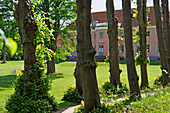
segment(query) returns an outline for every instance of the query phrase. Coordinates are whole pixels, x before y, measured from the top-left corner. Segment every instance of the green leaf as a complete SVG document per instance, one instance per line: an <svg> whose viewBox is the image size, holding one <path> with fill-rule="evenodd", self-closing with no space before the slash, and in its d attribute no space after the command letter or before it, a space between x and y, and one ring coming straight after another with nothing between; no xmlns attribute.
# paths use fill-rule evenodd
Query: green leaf
<svg viewBox="0 0 170 113"><path fill-rule="evenodd" d="M17 49L17 43L11 38L9 38L5 40L5 44L9 50L10 52L11 57L12 56L16 53Z"/></svg>

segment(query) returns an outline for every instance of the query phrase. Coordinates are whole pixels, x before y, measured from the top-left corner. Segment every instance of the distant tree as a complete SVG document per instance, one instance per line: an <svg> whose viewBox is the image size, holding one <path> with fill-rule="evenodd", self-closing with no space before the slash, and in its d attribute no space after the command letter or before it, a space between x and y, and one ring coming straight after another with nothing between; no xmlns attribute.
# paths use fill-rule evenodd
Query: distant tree
<svg viewBox="0 0 170 113"><path fill-rule="evenodd" d="M70 55L70 52L74 51L75 45L74 39L72 39L68 38L72 36L69 32L69 27L68 29L70 22L72 22L76 17L76 2L68 0L60 0L52 1L48 0L44 0L42 1L43 5L42 8L45 13L44 12L45 19L46 17L45 21L49 29L55 30L54 31L53 33L54 37L51 37L51 39L49 43L46 46L51 49L55 52L56 52L56 55L54 56L52 56L51 61L48 61L47 64L47 74L53 73L57 72L55 70L55 58L59 59L60 57L62 60L64 56L64 60L66 55ZM63 48L58 48L57 41L61 40ZM59 38L57 37L61 36L61 39L57 39ZM53 21L50 21L51 20Z"/></svg>
<svg viewBox="0 0 170 113"><path fill-rule="evenodd" d="M115 85L115 86L119 85L121 87L120 77L119 62L119 57L118 40L118 21L115 17L114 11L114 7L113 0L107 0L106 3L107 12L108 28L108 33L107 31L109 38L109 55L110 71L110 80L111 84Z"/></svg>
<svg viewBox="0 0 170 113"><path fill-rule="evenodd" d="M139 29L140 35L140 57L142 60L141 65L140 63L141 75L141 86L140 86L141 88L148 87L149 87L148 79L147 70L147 58L146 43L147 40L146 39L147 23L146 7L146 4L147 0L137 0L137 4L138 18Z"/></svg>
<svg viewBox="0 0 170 113"><path fill-rule="evenodd" d="M163 30L162 26L163 26L162 24L160 8L160 2L161 1L157 0L152 1L154 2L154 7L156 22L156 27L158 40L159 48L161 63L161 67L163 79L163 84L164 88L169 82L168 69L168 61L167 63L168 59L167 61L168 57L167 59L166 49L165 38L165 33L163 36ZM166 26L164 21L164 27ZM165 30L166 31L168 28L165 29ZM167 37L167 34L166 35Z"/></svg>
<svg viewBox="0 0 170 113"><path fill-rule="evenodd" d="M77 0L77 40L77 53L79 56L78 61L79 59L78 64L80 69L80 73L82 84L83 93L85 105L84 110L85 113L90 113L88 112L94 109L92 108L100 108L100 100L99 93L96 76L96 68L97 66L95 62L94 61L94 57L96 53L96 52L92 45L90 34L91 13L91 0Z"/></svg>
<svg viewBox="0 0 170 113"><path fill-rule="evenodd" d="M123 21L125 37L126 53L126 60L127 66L128 78L130 90L130 99L132 99L136 97L141 97L140 94L139 86L138 82L139 78L137 75L135 64L133 48L132 37L132 24L131 7L131 0L124 0L122 1L123 13Z"/></svg>

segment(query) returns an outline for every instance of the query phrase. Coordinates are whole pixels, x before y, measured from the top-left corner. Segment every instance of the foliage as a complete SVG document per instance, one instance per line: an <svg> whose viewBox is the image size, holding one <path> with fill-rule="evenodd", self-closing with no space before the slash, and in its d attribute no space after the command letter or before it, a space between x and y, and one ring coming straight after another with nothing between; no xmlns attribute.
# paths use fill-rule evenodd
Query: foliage
<svg viewBox="0 0 170 113"><path fill-rule="evenodd" d="M105 63L109 63L109 56L106 56L106 57L105 61L104 59Z"/></svg>
<svg viewBox="0 0 170 113"><path fill-rule="evenodd" d="M118 88L111 84L110 81L111 80L106 80L106 82L102 83L100 90L100 93L105 93L107 95L119 94L123 94L128 91L128 89L126 85L127 84L122 84L122 88Z"/></svg>
<svg viewBox="0 0 170 113"><path fill-rule="evenodd" d="M4 0L0 1L0 28L1 29L3 30L5 35L6 35L6 37L11 39L15 41L15 42L12 41L11 43L18 46L13 46L12 48L13 50L10 49L9 46L7 52L10 53L10 57L14 57L13 56L15 52L16 54L15 56L19 58L23 56L22 52L20 51L22 50L21 43L21 39L19 35L17 27L17 23L13 16L14 14L14 7L15 9L14 5L16 2L16 0ZM0 49L2 49L1 47Z"/></svg>
<svg viewBox="0 0 170 113"><path fill-rule="evenodd" d="M12 40L14 39L8 38L7 39L3 31L0 29L0 48L1 50L3 45L5 42L5 46L9 49L9 53L10 53L12 57L14 55L17 49L17 43L14 41Z"/></svg>
<svg viewBox="0 0 170 113"><path fill-rule="evenodd" d="M142 48L141 49L140 40L140 35L139 26L134 30L133 35L134 42L138 42L137 45L137 47L136 48L139 53L139 55L137 52L135 59L135 61L136 65L140 65L142 63L149 63L150 61L149 56L147 59L143 58L142 59L140 54L142 53L140 53ZM136 9L132 11L134 11L133 17L137 19L138 17L138 12ZM147 26L146 27L150 26L150 22L151 21L147 20ZM146 13L147 15L150 11L149 7L146 11Z"/></svg>
<svg viewBox="0 0 170 113"><path fill-rule="evenodd" d="M56 53L54 58L56 62L59 62L60 58L62 60L66 60L66 56L71 56L70 52L73 52L75 49L76 44L75 43L75 39L69 38L75 36L69 33L70 29L69 30L70 23L71 23L75 20L76 16L76 3L75 1L65 0L56 0L54 1L50 0L42 1L38 0L34 0L33 4L32 2L32 7L34 7L34 12L37 12L37 15L41 15L43 16L39 17L44 23L48 20L50 24L50 26L49 31L51 28L52 32L50 33L54 34L48 39L50 40L45 40L45 45L51 49ZM46 7L49 7L49 12L44 11L45 6ZM56 42L61 42L61 45L63 46L57 45L56 44ZM59 37L60 35L61 37L61 38ZM45 26L47 26L46 24ZM53 43L54 41L55 43Z"/></svg>
<svg viewBox="0 0 170 113"><path fill-rule="evenodd" d="M135 56L135 61L136 65L140 65L142 63L149 63L150 61L149 57L145 60L146 59L142 58L141 57L137 52L136 58Z"/></svg>
<svg viewBox="0 0 170 113"><path fill-rule="evenodd" d="M156 112L168 113L170 110L170 99L169 101L170 93L170 88L165 88L167 89L159 89L154 91L154 95L152 96L149 95L145 98L143 98L139 101L134 101L126 100L118 102L116 102L114 106L115 112L119 112L134 113L138 112L139 113L158 113Z"/></svg>
<svg viewBox="0 0 170 113"><path fill-rule="evenodd" d="M78 91L77 93L76 88L71 86L72 87L67 88L67 89L64 93L62 100L65 101L75 102L79 103L83 100L83 96L78 94Z"/></svg>
<svg viewBox="0 0 170 113"><path fill-rule="evenodd" d="M52 83L52 87L49 93L54 96L57 101L57 106L60 107L71 106L75 106L71 102L63 101L61 101L61 100L63 96L62 96L67 87L71 84L73 84L75 83L75 79L73 75L73 74L76 64L75 62L64 62L56 65L56 67L59 73L63 73L63 75L58 75L56 78L55 76L54 79ZM8 63L4 64L0 64L0 111L5 112L5 104L6 100L10 95L14 93L14 91L12 87L12 81L14 81L14 79L10 80L9 76L8 76L11 71L16 70L17 74L18 72L18 70L24 68L24 62L22 61L8 61ZM99 62L99 66L98 66L96 71L97 73L98 82L99 88L104 81L109 78L107 77L109 76L105 76L109 74L107 68L108 70L108 65L107 65L103 62ZM153 87L154 79L156 76L161 74L160 66L158 65L148 65L148 70L150 74L150 77L148 78L151 89ZM126 65L124 64L120 64L120 67L123 69L122 74L120 80L121 78L122 83L124 83L128 84L126 68ZM137 67L137 71L139 72L140 71L140 67ZM53 80L53 77L51 77L52 78ZM140 81L139 82L140 84ZM127 86L128 88L128 85ZM71 104L73 105L70 105Z"/></svg>
<svg viewBox="0 0 170 113"><path fill-rule="evenodd" d="M157 76L154 80L154 85L160 86L163 85L162 79L162 75Z"/></svg>
<svg viewBox="0 0 170 113"><path fill-rule="evenodd" d="M40 77L38 81L35 81L32 77L32 82L27 83L29 84L24 84L24 76L23 69L20 74L19 74L17 79L14 83L15 92L14 93L7 101L6 106L6 110L7 108L8 112L13 112L27 113L34 112L51 112L51 110L56 108L56 102L54 101L54 97L49 95L48 91L49 91L51 86L51 82L43 75L40 75Z"/></svg>
<svg viewBox="0 0 170 113"><path fill-rule="evenodd" d="M109 113L113 112L114 108L113 110L113 106L107 105L106 103L102 103L100 108L95 109L95 108L90 112L88 113ZM79 105L79 107L73 112L76 113L84 113L84 100L83 102L82 100L81 105Z"/></svg>

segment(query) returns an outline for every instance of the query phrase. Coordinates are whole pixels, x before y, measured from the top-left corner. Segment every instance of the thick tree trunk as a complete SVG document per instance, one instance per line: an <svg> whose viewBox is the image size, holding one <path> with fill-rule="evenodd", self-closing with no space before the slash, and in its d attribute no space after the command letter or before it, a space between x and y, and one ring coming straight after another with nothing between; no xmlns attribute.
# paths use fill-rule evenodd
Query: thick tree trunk
<svg viewBox="0 0 170 113"><path fill-rule="evenodd" d="M161 16L160 7L159 0L154 0L154 7L155 13L156 25L157 33L159 48L161 63L161 67L163 79L163 84L164 88L168 83L168 80L169 78L165 71L166 70L167 72L168 67L167 69L168 64L167 66L167 59L166 52L165 48L166 50L165 43L163 33L162 25Z"/></svg>
<svg viewBox="0 0 170 113"><path fill-rule="evenodd" d="M4 40L3 47L3 62L1 63L6 63L6 55L7 49L5 45L5 41Z"/></svg>
<svg viewBox="0 0 170 113"><path fill-rule="evenodd" d="M138 0L137 3L138 16L138 20L140 35L140 57L144 59L144 61L147 61L147 57L146 44L146 37L147 25L146 10L146 0ZM147 64L146 62L142 62L140 65L141 73L141 84L140 88L149 87L148 79L147 70Z"/></svg>
<svg viewBox="0 0 170 113"><path fill-rule="evenodd" d="M164 31L163 29L163 34L165 38L166 51L167 59L167 68L169 75L169 77L167 77L168 81L169 84L170 82L170 62L168 64L168 61L170 61L170 32L169 33L170 29L169 16L169 4L168 0L162 0L162 6L163 12L162 10L163 14L163 27Z"/></svg>
<svg viewBox="0 0 170 113"><path fill-rule="evenodd" d="M140 99L140 93L139 86L138 82L139 78L137 75L135 64L133 48L132 35L132 26L131 9L131 0L124 0L122 1L123 11L123 21L125 37L126 53L126 60L127 66L128 78L130 90L130 95L131 93L130 99L132 99L136 97L139 97Z"/></svg>
<svg viewBox="0 0 170 113"><path fill-rule="evenodd" d="M107 12L108 28L108 33L107 31L109 38L109 55L110 71L110 76L111 74L110 80L111 84L116 85L114 86L120 85L121 88L120 76L119 65L119 58L118 53L119 55L118 44L118 21L115 17L114 11L114 7L113 0L107 0L106 3Z"/></svg>
<svg viewBox="0 0 170 113"><path fill-rule="evenodd" d="M96 76L96 64L94 61L94 57L96 53L96 52L92 45L90 34L91 13L91 0L77 0L77 42L78 40L77 47L78 53L82 59L78 59L81 60L78 62L80 67L80 72L82 84L83 93L85 105L84 110L85 113L89 113L93 108L99 108L100 106L100 100L98 86Z"/></svg>
<svg viewBox="0 0 170 113"><path fill-rule="evenodd" d="M28 6L28 4L30 5L29 1L25 0L19 0L19 2L17 6L16 7L15 17L17 21L19 29L19 33L22 39L23 48L24 60L24 83L26 83L30 82L32 77L35 81L38 80L39 76L38 75L38 68L33 65L37 63L36 50L36 41L35 43L37 27L34 19L33 12L31 10L31 6Z"/></svg>

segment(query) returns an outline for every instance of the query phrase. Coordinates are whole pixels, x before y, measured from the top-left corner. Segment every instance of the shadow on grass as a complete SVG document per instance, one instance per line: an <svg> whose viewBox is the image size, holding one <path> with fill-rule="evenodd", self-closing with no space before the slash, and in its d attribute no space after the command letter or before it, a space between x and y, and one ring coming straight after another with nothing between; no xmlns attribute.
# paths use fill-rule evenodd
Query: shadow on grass
<svg viewBox="0 0 170 113"><path fill-rule="evenodd" d="M51 80L59 79L60 78L64 78L63 73L54 73L56 74L51 74L46 76Z"/></svg>
<svg viewBox="0 0 170 113"><path fill-rule="evenodd" d="M0 87L3 88L11 88L13 86L12 82L14 82L14 79L15 81L17 76L15 75L3 75L5 76L0 76ZM4 90L2 89L0 89L0 90Z"/></svg>

